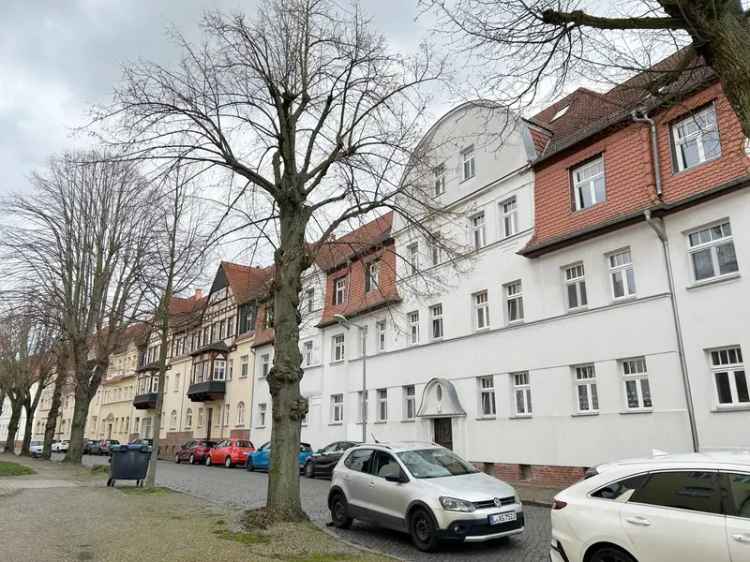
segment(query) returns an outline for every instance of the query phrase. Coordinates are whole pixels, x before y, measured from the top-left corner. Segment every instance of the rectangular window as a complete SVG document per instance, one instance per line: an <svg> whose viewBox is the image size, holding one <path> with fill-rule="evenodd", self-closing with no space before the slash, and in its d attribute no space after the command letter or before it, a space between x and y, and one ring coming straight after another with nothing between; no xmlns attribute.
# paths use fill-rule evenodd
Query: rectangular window
<svg viewBox="0 0 750 562"><path fill-rule="evenodd" d="M214 368L213 377L214 381L225 381L226 361L222 359L215 359L213 367Z"/></svg>
<svg viewBox="0 0 750 562"><path fill-rule="evenodd" d="M473 178L475 175L475 168L474 145L468 147L462 151L463 173L463 181Z"/></svg>
<svg viewBox="0 0 750 562"><path fill-rule="evenodd" d="M365 266L366 270L365 277L365 293L375 289L379 286L379 274L380 264L379 260L374 260Z"/></svg>
<svg viewBox="0 0 750 562"><path fill-rule="evenodd" d="M257 427L266 427L267 407L267 403L259 403L258 406L258 420Z"/></svg>
<svg viewBox="0 0 750 562"><path fill-rule="evenodd" d="M416 415L415 402L415 385L407 385L402 387L403 394L404 398L404 419L410 420L415 419Z"/></svg>
<svg viewBox="0 0 750 562"><path fill-rule="evenodd" d="M224 319L219 322L219 339L222 340L227 338L228 337L226 331L226 320Z"/></svg>
<svg viewBox="0 0 750 562"><path fill-rule="evenodd" d="M420 339L419 318L419 311L415 311L411 312L407 315L409 326L409 343L413 345L418 344Z"/></svg>
<svg viewBox="0 0 750 562"><path fill-rule="evenodd" d="M478 377L480 408L480 416L494 416L496 413L496 407L494 387L494 378L491 374L487 376Z"/></svg>
<svg viewBox="0 0 750 562"><path fill-rule="evenodd" d="M430 245L431 266L435 266L439 265L442 261L442 243L441 233L437 232L437 233L432 234L429 245Z"/></svg>
<svg viewBox="0 0 750 562"><path fill-rule="evenodd" d="M577 167L572 170L573 196L576 210L582 210L604 201L606 196L604 169L603 159L601 156L589 162Z"/></svg>
<svg viewBox="0 0 750 562"><path fill-rule="evenodd" d="M241 370L240 374L240 378L247 378L249 373L249 355L244 355L240 357L240 368Z"/></svg>
<svg viewBox="0 0 750 562"><path fill-rule="evenodd" d="M587 305L586 283L585 282L584 265L581 263L565 267L564 276L566 291L568 308L572 310Z"/></svg>
<svg viewBox="0 0 750 562"><path fill-rule="evenodd" d="M730 223L727 221L722 223L696 230L688 234L689 253L692 265L693 276L695 281L701 281L733 273L738 271L738 265Z"/></svg>
<svg viewBox="0 0 750 562"><path fill-rule="evenodd" d="M274 325L274 312L273 305L270 304L266 306L265 313L265 320L264 324L266 329L271 329Z"/></svg>
<svg viewBox="0 0 750 562"><path fill-rule="evenodd" d="M409 270L410 274L416 274L419 270L419 247L418 242L412 242L407 247L407 255Z"/></svg>
<svg viewBox="0 0 750 562"><path fill-rule="evenodd" d="M583 365L574 368L577 403L579 413L593 413L598 412L599 407L595 369L593 365Z"/></svg>
<svg viewBox="0 0 750 562"><path fill-rule="evenodd" d="M511 373L513 392L513 407L516 416L527 416L532 414L531 389L529 376L528 372Z"/></svg>
<svg viewBox="0 0 750 562"><path fill-rule="evenodd" d="M729 406L750 405L750 394L748 390L748 383L740 346L734 346L709 351L712 371L717 394L717 403L719 408Z"/></svg>
<svg viewBox="0 0 750 562"><path fill-rule="evenodd" d="M387 398L387 389L383 388L381 389L377 389L377 420L382 422L383 421L387 421L388 417Z"/></svg>
<svg viewBox="0 0 750 562"><path fill-rule="evenodd" d="M475 250L478 250L486 245L485 215L483 211L470 216L470 223L472 235L472 243Z"/></svg>
<svg viewBox="0 0 750 562"><path fill-rule="evenodd" d="M303 363L305 366L309 366L313 364L314 360L313 353L314 343L311 339L307 341L303 342Z"/></svg>
<svg viewBox="0 0 750 562"><path fill-rule="evenodd" d="M315 292L314 288L310 288L305 291L305 308L307 312L313 312L315 308Z"/></svg>
<svg viewBox="0 0 750 562"><path fill-rule="evenodd" d="M229 338L234 337L235 333L234 332L234 316L232 316L227 319L226 324L226 337Z"/></svg>
<svg viewBox="0 0 750 562"><path fill-rule="evenodd" d="M346 277L340 277L334 281L334 285L333 304L338 305L344 304L346 299Z"/></svg>
<svg viewBox="0 0 750 562"><path fill-rule="evenodd" d="M385 351L386 347L386 320L381 320L376 322L376 331L377 343L376 341L377 348L379 352Z"/></svg>
<svg viewBox="0 0 750 562"><path fill-rule="evenodd" d="M261 377L263 378L267 377L270 370L270 354L266 353L266 354L261 355Z"/></svg>
<svg viewBox="0 0 750 562"><path fill-rule="evenodd" d="M645 358L642 357L621 360L622 375L624 379L625 399L625 405L628 410L641 409L648 409L653 407L649 380Z"/></svg>
<svg viewBox="0 0 750 562"><path fill-rule="evenodd" d="M445 193L445 166L442 164L433 168L434 184L434 196L438 197L444 193Z"/></svg>
<svg viewBox="0 0 750 562"><path fill-rule="evenodd" d="M626 249L609 255L608 259L613 298L618 299L635 295L636 291L636 285L630 250Z"/></svg>
<svg viewBox="0 0 750 562"><path fill-rule="evenodd" d="M368 407L367 400L367 391L357 391L358 417L358 422L366 421L367 417L367 411Z"/></svg>
<svg viewBox="0 0 750 562"><path fill-rule="evenodd" d="M344 334L337 334L332 337L332 362L337 362L345 360L345 338Z"/></svg>
<svg viewBox="0 0 750 562"><path fill-rule="evenodd" d="M507 238L517 233L518 231L518 214L516 197L514 196L500 203L503 236Z"/></svg>
<svg viewBox="0 0 750 562"><path fill-rule="evenodd" d="M714 105L711 105L673 124L672 129L673 152L677 171L683 171L709 160L721 157L721 149Z"/></svg>
<svg viewBox="0 0 750 562"><path fill-rule="evenodd" d="M239 325L238 327L240 335L255 329L256 313L255 305L248 303L240 306L239 311Z"/></svg>
<svg viewBox="0 0 750 562"><path fill-rule="evenodd" d="M331 408L330 417L331 423L342 423L343 421L344 410L343 407L343 394L335 394L331 395L330 404L330 410Z"/></svg>
<svg viewBox="0 0 750 562"><path fill-rule="evenodd" d="M472 295L474 310L474 328L477 330L486 329L489 325L489 310L488 295L487 291L482 291Z"/></svg>
<svg viewBox="0 0 750 562"><path fill-rule="evenodd" d="M505 300L506 322L509 323L518 322L524 320L524 309L523 300L522 283L520 280L504 285Z"/></svg>
<svg viewBox="0 0 750 562"><path fill-rule="evenodd" d="M438 304L430 307L431 319L431 339L439 339L443 337L443 309L442 304Z"/></svg>

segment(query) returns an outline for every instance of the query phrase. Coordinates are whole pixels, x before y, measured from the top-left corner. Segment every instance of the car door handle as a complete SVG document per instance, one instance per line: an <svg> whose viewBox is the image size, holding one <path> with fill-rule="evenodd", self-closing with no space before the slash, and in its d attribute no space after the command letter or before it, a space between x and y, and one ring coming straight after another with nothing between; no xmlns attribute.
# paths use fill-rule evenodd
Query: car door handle
<svg viewBox="0 0 750 562"><path fill-rule="evenodd" d="M746 544L750 544L750 535L746 534L735 534L731 536L734 540L740 543Z"/></svg>
<svg viewBox="0 0 750 562"><path fill-rule="evenodd" d="M643 517L639 516L629 517L625 519L628 523L635 525L647 527L651 525L651 522L647 519Z"/></svg>
<svg viewBox="0 0 750 562"><path fill-rule="evenodd" d="M375 483L374 481L370 481L369 483L369 487L375 487Z"/></svg>

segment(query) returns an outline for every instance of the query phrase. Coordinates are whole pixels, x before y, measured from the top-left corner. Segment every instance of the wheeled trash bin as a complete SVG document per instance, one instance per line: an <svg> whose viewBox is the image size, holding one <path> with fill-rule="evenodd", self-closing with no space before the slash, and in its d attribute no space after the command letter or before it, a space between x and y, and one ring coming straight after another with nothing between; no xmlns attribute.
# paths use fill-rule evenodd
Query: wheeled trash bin
<svg viewBox="0 0 750 562"><path fill-rule="evenodd" d="M109 478L107 482L107 487L114 487L116 480L135 480L138 487L142 485L147 473L151 452L151 448L141 445L121 445L113 447L111 451L110 472Z"/></svg>

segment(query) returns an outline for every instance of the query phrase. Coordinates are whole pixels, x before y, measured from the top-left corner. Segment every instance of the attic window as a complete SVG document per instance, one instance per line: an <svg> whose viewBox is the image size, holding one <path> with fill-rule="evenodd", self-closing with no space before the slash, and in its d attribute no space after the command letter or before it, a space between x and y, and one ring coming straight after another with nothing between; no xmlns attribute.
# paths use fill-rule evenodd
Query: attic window
<svg viewBox="0 0 750 562"><path fill-rule="evenodd" d="M554 115L551 120L551 122L553 122L566 114L570 107L570 105L566 105L558 110L557 111Z"/></svg>

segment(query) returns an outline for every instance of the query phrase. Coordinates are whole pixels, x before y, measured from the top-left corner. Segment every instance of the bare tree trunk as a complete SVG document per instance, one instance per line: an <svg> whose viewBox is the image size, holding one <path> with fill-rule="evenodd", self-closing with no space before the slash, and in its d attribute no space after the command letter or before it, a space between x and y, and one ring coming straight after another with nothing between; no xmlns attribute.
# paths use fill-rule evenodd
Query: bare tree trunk
<svg viewBox="0 0 750 562"><path fill-rule="evenodd" d="M20 400L15 400L11 396L11 415L8 426L8 432L5 447L5 452L15 454L15 443L18 431L20 417L22 409L22 405Z"/></svg>
<svg viewBox="0 0 750 562"><path fill-rule="evenodd" d="M67 366L64 359L58 358L56 376L49 410L45 428L42 458L50 460L51 456L51 447L54 439L61 402L62 390L65 383L65 370Z"/></svg>
<svg viewBox="0 0 750 562"><path fill-rule="evenodd" d="M34 412L33 403L29 396L27 397L23 404L26 415L24 427L24 433L20 455L23 456L30 456L30 445L32 437L33 427L33 420Z"/></svg>
<svg viewBox="0 0 750 562"><path fill-rule="evenodd" d="M78 384L76 384L74 411L71 426L70 442L68 450L65 457L66 462L80 463L82 458L85 426L88 415L90 400L90 391L88 387L85 388L80 382L83 379L79 373L78 380Z"/></svg>
<svg viewBox="0 0 750 562"><path fill-rule="evenodd" d="M281 244L275 255L276 273L273 281L275 350L274 363L267 378L272 398L272 414L273 424L271 454L271 467L268 484L267 509L273 519L292 521L306 519L305 514L301 507L298 456L302 420L308 409L307 400L302 397L299 384L303 374L301 367L302 358L299 349L299 326L301 321L298 308L302 274L309 264L305 248L305 231L309 214L304 208L288 204L280 207L280 224Z"/></svg>
<svg viewBox="0 0 750 562"><path fill-rule="evenodd" d="M159 452L162 411L165 390L165 384L167 365L168 345L169 323L169 314L168 310L172 295L172 283L170 278L165 294L159 307L160 343L160 347L158 383L158 391L156 405L156 411L153 422L155 427L153 438L152 454L150 460L145 485L147 487L154 487L156 480L157 464Z"/></svg>

